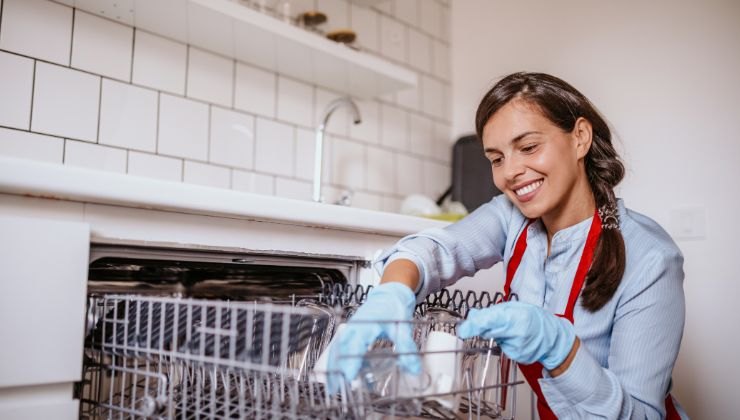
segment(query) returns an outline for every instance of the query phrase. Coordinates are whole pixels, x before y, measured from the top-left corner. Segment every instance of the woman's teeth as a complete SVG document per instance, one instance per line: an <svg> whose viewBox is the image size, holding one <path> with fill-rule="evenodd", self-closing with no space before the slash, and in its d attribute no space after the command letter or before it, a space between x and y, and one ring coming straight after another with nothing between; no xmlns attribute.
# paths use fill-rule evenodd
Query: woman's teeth
<svg viewBox="0 0 740 420"><path fill-rule="evenodd" d="M544 181L543 180L539 180L517 190L515 190L515 192L517 196L521 196L529 193L535 190L541 186Z"/></svg>

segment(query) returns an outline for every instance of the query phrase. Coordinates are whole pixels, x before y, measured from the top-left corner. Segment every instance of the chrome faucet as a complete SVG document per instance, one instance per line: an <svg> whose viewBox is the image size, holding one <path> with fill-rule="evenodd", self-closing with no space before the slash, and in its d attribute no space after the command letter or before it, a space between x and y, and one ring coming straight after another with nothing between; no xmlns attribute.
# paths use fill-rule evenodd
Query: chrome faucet
<svg viewBox="0 0 740 420"><path fill-rule="evenodd" d="M331 115L338 108L342 106L347 106L352 110L354 124L359 124L361 120L360 112L355 102L350 97L341 97L330 102L323 111L321 122L316 131L315 158L314 169L313 192L313 200L316 202L323 202L323 198L321 194L321 181L323 166L323 143L325 130Z"/></svg>

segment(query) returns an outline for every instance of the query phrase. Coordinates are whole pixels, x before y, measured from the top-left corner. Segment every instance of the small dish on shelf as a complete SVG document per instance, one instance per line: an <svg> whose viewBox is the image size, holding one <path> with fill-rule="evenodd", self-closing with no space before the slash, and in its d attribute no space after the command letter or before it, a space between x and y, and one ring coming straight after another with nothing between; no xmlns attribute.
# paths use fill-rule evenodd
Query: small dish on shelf
<svg viewBox="0 0 740 420"><path fill-rule="evenodd" d="M356 36L355 32L349 29L339 29L327 33L326 36L329 39L339 43L348 44L352 43L356 40Z"/></svg>

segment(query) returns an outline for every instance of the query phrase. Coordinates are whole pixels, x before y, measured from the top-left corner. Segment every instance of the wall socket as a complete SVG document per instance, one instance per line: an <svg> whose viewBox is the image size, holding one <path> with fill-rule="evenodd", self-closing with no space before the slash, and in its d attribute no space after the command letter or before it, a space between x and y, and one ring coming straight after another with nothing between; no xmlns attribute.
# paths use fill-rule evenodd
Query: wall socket
<svg viewBox="0 0 740 420"><path fill-rule="evenodd" d="M677 208L671 210L670 217L670 231L674 239L706 239L706 209L702 206Z"/></svg>

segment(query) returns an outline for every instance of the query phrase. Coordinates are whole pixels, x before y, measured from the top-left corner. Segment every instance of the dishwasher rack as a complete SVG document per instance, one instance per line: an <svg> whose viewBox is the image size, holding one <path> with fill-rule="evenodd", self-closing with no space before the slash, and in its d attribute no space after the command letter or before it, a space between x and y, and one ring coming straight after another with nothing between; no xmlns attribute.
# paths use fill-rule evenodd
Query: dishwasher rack
<svg viewBox="0 0 740 420"><path fill-rule="evenodd" d="M193 419L204 418L351 419L408 417L437 418L514 418L514 401L517 384L516 371L492 340L472 339L453 349L433 350L425 347L430 337L443 331L451 334L469 308L486 306L500 302L502 297L442 291L428 297L426 302L418 306L414 320L410 322L422 358L453 361L457 380L445 389L415 388L404 385L405 376L397 367L391 343L380 339L365 356L360 378L351 382L342 380L339 373L319 369L331 339L352 311L367 295L368 289L350 285L328 285L316 296L284 303L207 300L131 295L106 295L90 297L84 360L84 378L77 391L81 401L80 418L172 418ZM329 379L341 384L338 393L329 394L325 385ZM433 322L428 319L434 312L446 315Z"/></svg>

